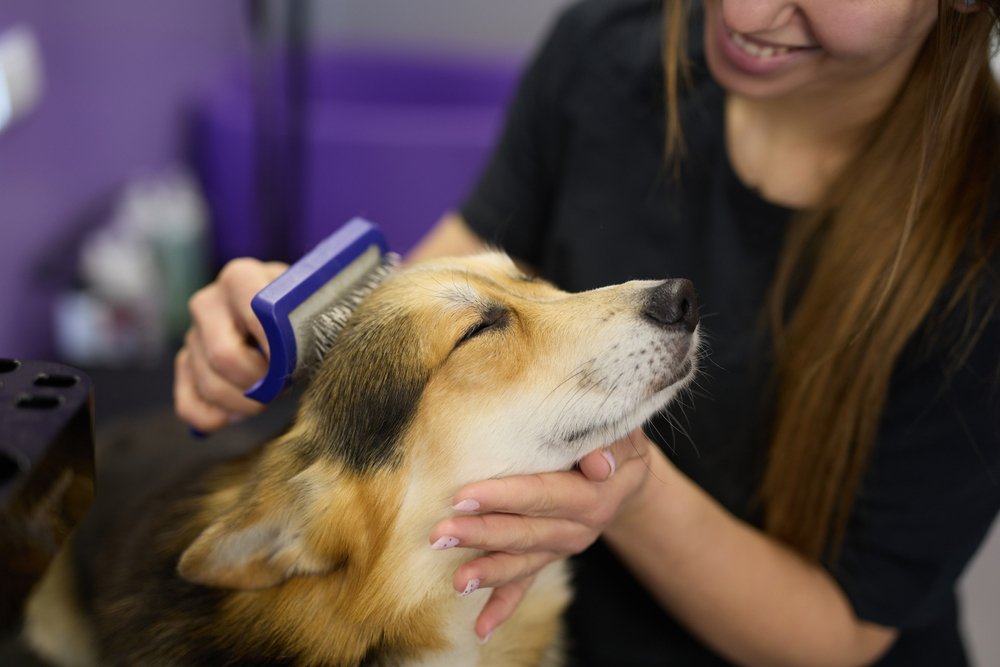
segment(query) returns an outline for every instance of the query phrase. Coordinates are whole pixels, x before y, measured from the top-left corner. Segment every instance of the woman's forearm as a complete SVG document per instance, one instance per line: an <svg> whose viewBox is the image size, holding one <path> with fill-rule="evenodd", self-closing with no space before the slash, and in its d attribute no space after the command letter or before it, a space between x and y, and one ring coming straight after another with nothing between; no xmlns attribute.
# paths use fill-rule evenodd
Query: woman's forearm
<svg viewBox="0 0 1000 667"><path fill-rule="evenodd" d="M810 562L732 515L670 463L656 447L650 447L651 474L634 500L604 532L604 538L652 593L682 623L721 654L741 665L864 665L873 662L891 646L897 631L858 620L840 587L825 569Z"/></svg>
<svg viewBox="0 0 1000 667"><path fill-rule="evenodd" d="M460 215L456 213L449 213L442 217L427 233L407 255L405 259L408 264L427 259L445 256L451 256L471 254L487 250L488 246L468 227Z"/></svg>

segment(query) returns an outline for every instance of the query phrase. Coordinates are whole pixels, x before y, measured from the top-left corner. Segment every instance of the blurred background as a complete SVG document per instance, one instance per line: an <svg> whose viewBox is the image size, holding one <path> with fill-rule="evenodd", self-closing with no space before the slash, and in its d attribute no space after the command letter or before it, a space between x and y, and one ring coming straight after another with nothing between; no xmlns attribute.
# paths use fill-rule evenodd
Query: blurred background
<svg viewBox="0 0 1000 667"><path fill-rule="evenodd" d="M524 63L566 0L89 0L85 2L2 0L0 10L0 357L56 360L83 368L95 382L98 429L119 418L171 404L172 356L187 325L186 299L229 259L243 255L291 261L356 214L382 225L394 250L405 252L440 215L457 204L475 179L500 128L504 110ZM963 582L966 630L977 666L1000 665L1000 530L994 533Z"/></svg>
<svg viewBox="0 0 1000 667"><path fill-rule="evenodd" d="M288 260L297 257L353 215L364 215L384 226L396 251L405 251L440 214L457 203L474 178L494 138L521 65L564 0L450 0L176 1L97 0L83 4L6 0L0 6L0 41L7 81L0 102L0 221L7 239L0 248L0 347L7 356L49 357L110 366L155 362L183 326L183 299L225 261L239 254ZM14 112L4 115L4 98L13 98Z"/></svg>

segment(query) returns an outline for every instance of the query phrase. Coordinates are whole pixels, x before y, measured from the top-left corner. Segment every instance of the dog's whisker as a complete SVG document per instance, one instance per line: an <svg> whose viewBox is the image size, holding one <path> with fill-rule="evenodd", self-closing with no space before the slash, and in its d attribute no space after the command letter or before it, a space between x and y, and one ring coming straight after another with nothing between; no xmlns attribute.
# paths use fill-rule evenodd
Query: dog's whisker
<svg viewBox="0 0 1000 667"><path fill-rule="evenodd" d="M586 392L590 391L591 387L584 387L577 385L567 393L562 395L551 409L556 414L565 414L571 410L575 404ZM551 397L553 392L549 392L549 394L533 408L531 413L534 417L542 407L546 407L546 403Z"/></svg>
<svg viewBox="0 0 1000 667"><path fill-rule="evenodd" d="M680 423L676 415L675 415L670 411L666 411L661 414L665 415L667 423L671 426L672 431L678 431L691 445L699 459L701 458L700 451L698 448L697 444L686 429ZM676 443L673 450L676 454Z"/></svg>
<svg viewBox="0 0 1000 667"><path fill-rule="evenodd" d="M546 401L549 397L565 384L582 373L588 374L593 371L585 371L586 366L593 363L594 359L590 360L582 363L569 375L555 386L542 400L542 402Z"/></svg>
<svg viewBox="0 0 1000 667"><path fill-rule="evenodd" d="M600 384L600 381L591 381L591 378L599 371L595 367L585 371L577 384L563 399L568 405L565 407L569 408L573 401ZM588 361L586 365L592 363L592 361Z"/></svg>
<svg viewBox="0 0 1000 667"><path fill-rule="evenodd" d="M678 450L676 445L678 429L670 415L664 415L664 419L666 423L670 428L670 433L671 437L668 439L661 434L660 436L664 443L670 450L671 454L676 455Z"/></svg>
<svg viewBox="0 0 1000 667"><path fill-rule="evenodd" d="M566 404L563 410L568 411L575 408L576 404L583 400L586 395L592 391L598 390L600 386L606 382L606 379L599 379L595 381L583 383L574 388L573 392L567 395L566 400ZM592 375L596 374L596 370L587 373L584 379L589 379ZM607 400L607 394L604 399Z"/></svg>
<svg viewBox="0 0 1000 667"><path fill-rule="evenodd" d="M638 454L640 459L644 464L651 475L656 479L662 483L666 483L663 479L659 478L653 470L648 461L640 454L637 446L632 438L632 433L629 431L628 438L632 446L634 451Z"/></svg>
<svg viewBox="0 0 1000 667"><path fill-rule="evenodd" d="M655 432L659 443L663 443L660 446L664 448L672 455L676 455L677 451L676 444L673 437L668 439L656 425L651 423L651 427ZM673 430L671 426L671 434L673 434Z"/></svg>
<svg viewBox="0 0 1000 667"><path fill-rule="evenodd" d="M715 402L715 397L711 393L706 390L702 390L702 386L693 384L684 390L692 395L692 396L700 398L707 401Z"/></svg>
<svg viewBox="0 0 1000 667"><path fill-rule="evenodd" d="M625 375L625 371L621 371L612 383L610 388L607 391L605 397L597 408L598 412L603 409L607 402L616 391L619 385L619 382L624 375Z"/></svg>

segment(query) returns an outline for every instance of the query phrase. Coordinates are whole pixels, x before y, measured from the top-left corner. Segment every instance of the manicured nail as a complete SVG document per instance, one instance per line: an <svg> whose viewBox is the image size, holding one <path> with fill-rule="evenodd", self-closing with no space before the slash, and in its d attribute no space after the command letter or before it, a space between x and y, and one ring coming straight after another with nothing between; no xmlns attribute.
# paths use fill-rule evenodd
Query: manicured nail
<svg viewBox="0 0 1000 667"><path fill-rule="evenodd" d="M493 635L494 631L490 631L484 638L478 639L478 643L482 645L483 644L487 643L489 640Z"/></svg>
<svg viewBox="0 0 1000 667"><path fill-rule="evenodd" d="M459 539L452 536L443 536L430 546L430 549L435 550L442 550L452 548L456 546L460 543Z"/></svg>
<svg viewBox="0 0 1000 667"><path fill-rule="evenodd" d="M610 467L610 471L607 478L609 478L613 475L616 469L616 463L615 458L610 449L604 449L600 451L608 463Z"/></svg>
<svg viewBox="0 0 1000 667"><path fill-rule="evenodd" d="M456 511L468 512L477 511L480 507L480 503L473 499L467 499L453 505L452 509Z"/></svg>
<svg viewBox="0 0 1000 667"><path fill-rule="evenodd" d="M462 597L466 596L478 589L480 585L481 581L477 578L472 578L468 583L464 591L458 594L461 598Z"/></svg>

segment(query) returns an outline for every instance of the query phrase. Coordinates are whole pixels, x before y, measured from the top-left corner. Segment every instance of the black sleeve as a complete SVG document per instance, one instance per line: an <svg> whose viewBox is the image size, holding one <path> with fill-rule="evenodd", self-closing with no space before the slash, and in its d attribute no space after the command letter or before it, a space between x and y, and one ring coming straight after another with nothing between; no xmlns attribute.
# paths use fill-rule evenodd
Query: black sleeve
<svg viewBox="0 0 1000 667"><path fill-rule="evenodd" d="M464 220L480 238L505 250L512 256L537 264L538 249L551 216L552 201L558 180L559 165L566 128L560 104L578 58L592 11L592 2L573 6L561 16L524 74L517 93L508 111L505 129L480 179L460 210Z"/></svg>
<svg viewBox="0 0 1000 667"><path fill-rule="evenodd" d="M1000 506L1000 317L991 319L968 358L957 371L939 358L909 365L894 376L875 451L853 512L842 552L834 573L861 619L904 630L916 629L931 623L951 609L955 582L986 534Z"/></svg>

